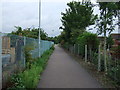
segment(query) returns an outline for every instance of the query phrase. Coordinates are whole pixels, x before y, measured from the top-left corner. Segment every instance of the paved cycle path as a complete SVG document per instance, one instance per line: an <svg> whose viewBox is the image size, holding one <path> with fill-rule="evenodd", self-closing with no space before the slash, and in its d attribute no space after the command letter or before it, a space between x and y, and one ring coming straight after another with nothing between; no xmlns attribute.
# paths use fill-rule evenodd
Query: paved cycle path
<svg viewBox="0 0 120 90"><path fill-rule="evenodd" d="M88 73L85 69L81 67L79 63L77 62L61 48L57 46L55 46L55 49L48 62L48 64L46 68L41 77L41 79L38 85L38 88L101 88L101 85Z"/></svg>

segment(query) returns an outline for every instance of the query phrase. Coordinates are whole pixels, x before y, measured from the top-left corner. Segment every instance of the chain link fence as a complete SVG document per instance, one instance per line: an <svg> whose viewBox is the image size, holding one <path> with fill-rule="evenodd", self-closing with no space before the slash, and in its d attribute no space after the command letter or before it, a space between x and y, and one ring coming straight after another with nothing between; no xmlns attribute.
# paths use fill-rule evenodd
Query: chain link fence
<svg viewBox="0 0 120 90"><path fill-rule="evenodd" d="M113 52L113 50L109 49L107 49L106 61L107 65L107 72L105 72L105 67L104 54L103 46L101 45L99 45L99 47L95 49L91 49L88 45L76 44L73 45L65 44L64 43L63 48L64 48L66 49L73 54L80 57L81 58L86 62L88 62L94 65L96 69L97 70L101 72L104 72L106 73L108 77L109 77L118 84L120 85L120 58L119 58L117 54L116 57L110 52ZM120 55L120 50L119 53Z"/></svg>
<svg viewBox="0 0 120 90"><path fill-rule="evenodd" d="M2 55L1 53L2 61L2 82L4 87L5 85L9 79L12 74L18 72L23 71L21 70L25 69L26 65L25 50L27 51L27 50L29 51L30 49L30 54L33 59L38 58L39 56L39 45L40 45L40 56L42 56L43 53L47 50L49 50L54 43L50 41L42 40L40 40L40 44L39 43L39 40L37 39L25 37L15 35L7 34L2 34L0 33L1 34L2 42L0 44L2 44L2 51L1 49Z"/></svg>

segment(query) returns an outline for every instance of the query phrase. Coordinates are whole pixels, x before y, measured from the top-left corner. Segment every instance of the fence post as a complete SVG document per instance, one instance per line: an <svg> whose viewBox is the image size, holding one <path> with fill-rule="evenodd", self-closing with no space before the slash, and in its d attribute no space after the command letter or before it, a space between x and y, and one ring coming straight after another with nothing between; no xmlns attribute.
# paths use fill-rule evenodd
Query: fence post
<svg viewBox="0 0 120 90"><path fill-rule="evenodd" d="M73 45L71 49L72 53L74 53L74 47Z"/></svg>
<svg viewBox="0 0 120 90"><path fill-rule="evenodd" d="M71 44L70 48L71 54L72 52L72 46Z"/></svg>
<svg viewBox="0 0 120 90"><path fill-rule="evenodd" d="M100 52L101 45L99 45L98 54L98 71L101 71L101 50Z"/></svg>
<svg viewBox="0 0 120 90"><path fill-rule="evenodd" d="M85 62L87 62L87 45L85 45Z"/></svg>
<svg viewBox="0 0 120 90"><path fill-rule="evenodd" d="M3 33L0 33L0 89L2 89L2 35L1 34Z"/></svg>
<svg viewBox="0 0 120 90"><path fill-rule="evenodd" d="M75 43L74 45L74 55L75 53Z"/></svg>
<svg viewBox="0 0 120 90"><path fill-rule="evenodd" d="M79 43L78 45L78 56L79 54Z"/></svg>
<svg viewBox="0 0 120 90"><path fill-rule="evenodd" d="M26 64L25 52L24 54L24 67L26 67L25 62ZM26 37L24 35L24 47L26 44Z"/></svg>

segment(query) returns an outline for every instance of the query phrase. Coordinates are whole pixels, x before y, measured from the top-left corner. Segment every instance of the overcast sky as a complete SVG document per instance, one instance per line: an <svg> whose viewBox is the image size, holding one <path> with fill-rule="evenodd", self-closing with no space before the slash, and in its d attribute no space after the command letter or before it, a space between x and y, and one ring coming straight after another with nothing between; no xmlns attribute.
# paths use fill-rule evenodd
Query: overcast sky
<svg viewBox="0 0 120 90"><path fill-rule="evenodd" d="M39 23L38 22L39 18L38 11L39 11L38 6L38 0L4 0L2 3L2 32L3 32L7 33L15 30L14 26L21 26L23 28L34 27L38 27ZM61 12L65 12L65 10L67 7L67 5L66 4L71 1L73 0L44 0L44 1L42 0L41 15L41 29L42 27L44 31L50 36L56 36L60 34L60 32L59 28L61 25L62 24L60 20L61 18ZM94 12L95 14L99 13L99 12L98 8L95 8ZM93 3L95 3L95 0L92 0ZM96 32L96 30L95 30L91 32ZM77 1L79 0L75 0L73 1Z"/></svg>

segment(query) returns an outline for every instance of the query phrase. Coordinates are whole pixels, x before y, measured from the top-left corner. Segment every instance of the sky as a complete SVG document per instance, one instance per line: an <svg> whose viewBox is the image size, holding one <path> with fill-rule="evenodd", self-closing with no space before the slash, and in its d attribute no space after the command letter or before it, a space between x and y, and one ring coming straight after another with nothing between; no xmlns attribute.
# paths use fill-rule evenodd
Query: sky
<svg viewBox="0 0 120 90"><path fill-rule="evenodd" d="M39 25L39 17L38 0L3 0L2 3L2 28L0 32L7 33L8 33L15 30L14 26L21 26L24 30L24 28L33 27L38 27ZM56 36L60 34L61 30L59 28L62 24L60 18L61 20L61 12L65 12L65 10L67 7L67 5L66 4L72 0L41 0L41 27L48 35L49 36ZM95 8L94 9L94 14L100 13L99 12L99 8L97 7ZM96 3L96 1L94 0L90 0L94 3ZM96 32L96 29L90 32ZM75 1L82 1L80 0L73 0ZM94 27L92 26L91 26L92 28Z"/></svg>

